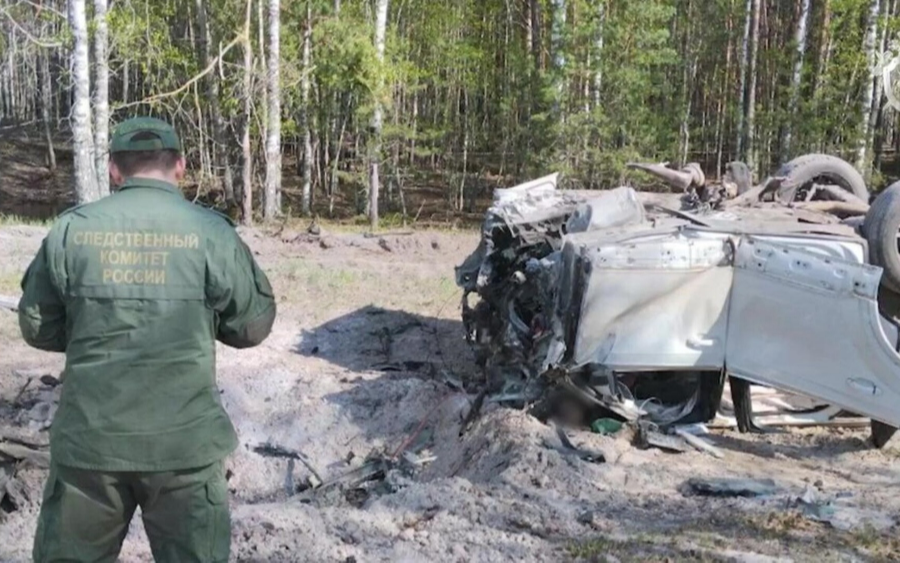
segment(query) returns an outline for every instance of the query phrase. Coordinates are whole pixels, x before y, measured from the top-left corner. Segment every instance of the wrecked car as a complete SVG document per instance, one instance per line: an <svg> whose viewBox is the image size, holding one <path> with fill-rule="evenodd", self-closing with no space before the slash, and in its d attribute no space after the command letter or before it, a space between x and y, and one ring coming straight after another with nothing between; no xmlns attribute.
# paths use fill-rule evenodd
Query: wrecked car
<svg viewBox="0 0 900 563"><path fill-rule="evenodd" d="M873 198L855 168L831 155L807 155L793 160L754 187L744 163L730 163L720 182L710 182L696 163L676 171L663 164L632 164L664 181L677 193L643 193L626 186L598 193L559 189L557 173L512 188L495 190L492 206L486 212L479 246L456 270L456 282L463 290L462 315L468 339L473 345L494 401L528 407L539 417L557 413L585 422L605 411L626 420L650 420L659 426L730 419L742 432L760 431L750 388L773 389L811 399L803 406L781 410L789 424L818 424L842 417L870 419L876 444L882 446L900 423L900 332L897 321L900 262L897 243L900 226L900 181ZM724 412L722 397L726 384L731 387L733 418Z"/></svg>

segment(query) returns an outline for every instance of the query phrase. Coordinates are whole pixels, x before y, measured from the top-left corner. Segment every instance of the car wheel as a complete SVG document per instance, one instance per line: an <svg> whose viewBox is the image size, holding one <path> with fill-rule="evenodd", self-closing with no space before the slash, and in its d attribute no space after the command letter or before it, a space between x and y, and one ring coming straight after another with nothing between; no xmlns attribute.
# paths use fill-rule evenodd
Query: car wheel
<svg viewBox="0 0 900 563"><path fill-rule="evenodd" d="M790 202L805 198L811 183L816 180L821 180L820 183L830 183L838 185L864 201L869 202L869 193L863 178L857 169L845 160L831 155L821 154L808 154L796 158L782 165L774 175L783 179L778 189L778 197L785 202ZM814 197L813 199L826 199L827 195L823 198Z"/></svg>
<svg viewBox="0 0 900 563"><path fill-rule="evenodd" d="M900 248L898 248L898 234L900 234L900 182L895 182L878 195L868 210L863 223L862 229L868 244L871 263L883 269L882 280L883 286L895 292L900 292Z"/></svg>

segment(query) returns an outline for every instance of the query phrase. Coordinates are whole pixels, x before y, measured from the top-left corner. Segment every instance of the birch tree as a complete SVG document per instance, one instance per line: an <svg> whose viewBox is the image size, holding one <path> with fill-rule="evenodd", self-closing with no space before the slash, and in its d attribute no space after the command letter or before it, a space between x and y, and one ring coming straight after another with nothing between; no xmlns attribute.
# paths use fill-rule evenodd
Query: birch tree
<svg viewBox="0 0 900 563"><path fill-rule="evenodd" d="M41 72L41 116L47 148L47 164L50 172L55 172L57 167L57 161L54 146L52 127L51 123L52 101L52 82L50 74L50 70L49 53L45 50L40 56Z"/></svg>
<svg viewBox="0 0 900 563"><path fill-rule="evenodd" d="M788 105L788 116L797 116L802 78L802 73L806 49L808 28L810 13L810 0L802 0L801 8L794 39L795 45L794 61ZM786 129L783 145L782 158L787 160L792 153L793 131L793 120L789 120Z"/></svg>
<svg viewBox="0 0 900 563"><path fill-rule="evenodd" d="M427 219L455 219L476 204L469 191L525 181L550 168L564 170L572 188L601 189L626 181L643 188L645 177L626 168L634 160L698 161L710 168L740 158L765 175L802 150L842 155L882 173L870 175L874 191L894 176L880 156L900 150L900 118L882 110L880 77L865 66L872 54L885 50L899 25L896 0L699 1L695 0L473 0L410 3L327 0L277 1L281 33L276 33L273 0L251 0L249 24L241 10L247 0L75 0L0 0L0 134L44 139L75 138L76 171L93 170L80 189L82 201L98 197L83 190L104 181L107 112L117 119L140 113L163 117L177 126L187 148L189 196L252 222L255 204L261 217L284 211L279 199L293 181L300 213L324 212L342 220L364 211L368 222L394 203ZM57 163L64 174L73 175L71 157ZM90 34L71 17L76 12L87 18ZM289 145L297 161L285 162ZM272 185L285 188L270 198ZM879 14L872 41L873 14ZM296 166L297 175L280 171Z"/></svg>
<svg viewBox="0 0 900 563"><path fill-rule="evenodd" d="M594 73L594 107L599 108L601 104L601 97L603 74L602 64L604 53L604 25L606 18L606 0L600 0L597 4L598 15L597 20L597 26L595 38L594 64L595 68Z"/></svg>
<svg viewBox="0 0 900 563"><path fill-rule="evenodd" d="M94 69L95 73L94 96L94 123L95 161L97 177L98 193L99 197L104 197L109 194L108 153L109 131L109 70L107 8L107 0L94 0L94 16L95 26L94 49Z"/></svg>
<svg viewBox="0 0 900 563"><path fill-rule="evenodd" d="M746 163L753 174L757 171L756 123L755 121L756 111L757 71L760 39L759 32L761 0L752 0L753 14L751 37L751 46L749 60L746 128L747 126L747 156Z"/></svg>
<svg viewBox="0 0 900 563"><path fill-rule="evenodd" d="M86 203L100 198L94 156L94 143L92 133L92 121L90 90L89 44L85 0L68 0L68 15L73 41L73 68L74 98L71 121L74 147L74 160L76 191L79 203Z"/></svg>
<svg viewBox="0 0 900 563"><path fill-rule="evenodd" d="M740 79L738 112L735 143L736 151L736 158L745 158L745 147L744 143L746 134L745 124L747 97L747 88L750 50L751 32L753 17L753 4L754 0L746 0L746 6L744 12L744 25L743 38L741 46Z"/></svg>
<svg viewBox="0 0 900 563"><path fill-rule="evenodd" d="M566 13L567 9L566 0L552 0L551 35L551 51L553 62L555 89L554 109L564 119L565 115L563 109L564 96L567 90L566 69L566 59L564 35L566 24Z"/></svg>
<svg viewBox="0 0 900 563"><path fill-rule="evenodd" d="M279 213L278 202L278 195L281 188L282 143L281 134L281 96L280 73L280 0L268 0L269 38L268 68L267 77L268 115L266 153L266 172L264 218L271 221Z"/></svg>
<svg viewBox="0 0 900 563"><path fill-rule="evenodd" d="M866 67L863 74L866 78L864 83L858 119L860 132L858 140L856 167L867 174L870 162L868 152L869 121L873 103L874 87L877 71L875 66L876 56L876 41L878 18L880 10L880 0L870 0L866 20L866 30L863 47L865 53Z"/></svg>
<svg viewBox="0 0 900 563"><path fill-rule="evenodd" d="M369 207L370 223L373 230L377 229L379 220L379 168L382 150L383 104L381 99L384 81L384 73L383 68L378 68L378 85L376 92L373 115L371 125L373 140L369 166ZM375 36L374 40L378 64L383 67L384 61L388 7L388 0L377 0L376 9Z"/></svg>
<svg viewBox="0 0 900 563"><path fill-rule="evenodd" d="M252 184L252 176L253 158L251 142L252 115L253 61L252 30L252 0L246 0L246 10L243 34L243 53L244 57L243 80L243 101L244 117L242 139L242 221L244 225L252 225L253 221L252 197L253 193Z"/></svg>
<svg viewBox="0 0 900 563"><path fill-rule="evenodd" d="M873 162L880 162L881 147L875 145L876 131L879 127L879 119L883 106L883 77L879 68L874 68L873 99L871 104L865 142L867 149L871 151L867 158L866 171L870 170ZM877 57L887 50L888 24L887 18L893 15L897 0L884 0L880 8L879 19L884 23L878 26L876 47L873 53L873 67Z"/></svg>
<svg viewBox="0 0 900 563"><path fill-rule="evenodd" d="M209 104L209 120L212 124L213 154L214 167L221 170L222 178L221 184L227 204L233 204L235 200L233 173L231 167L231 160L226 135L226 127L220 105L220 92L219 79L215 73L210 73L205 78L207 100ZM208 68L212 63L211 53L212 49L212 41L208 13L208 0L196 0L196 7L198 20L200 51L200 57L203 68Z"/></svg>
<svg viewBox="0 0 900 563"><path fill-rule="evenodd" d="M308 216L311 212L311 202L313 151L311 138L310 113L311 63L312 17L310 2L306 0L306 13L304 21L302 44L301 89L300 132L302 139L302 213ZM335 14L339 13L341 3L335 2Z"/></svg>

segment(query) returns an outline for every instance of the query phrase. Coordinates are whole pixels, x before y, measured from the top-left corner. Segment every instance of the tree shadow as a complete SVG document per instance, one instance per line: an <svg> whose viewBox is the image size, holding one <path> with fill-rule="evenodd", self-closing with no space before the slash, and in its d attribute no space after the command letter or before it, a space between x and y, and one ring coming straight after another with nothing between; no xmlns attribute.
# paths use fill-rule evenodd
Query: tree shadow
<svg viewBox="0 0 900 563"><path fill-rule="evenodd" d="M839 455L871 450L873 446L863 438L859 436L841 436L825 433L810 437L800 443L795 442L789 443L767 442L754 440L748 435L744 435L734 432L728 432L723 434L715 433L706 438L717 447L741 453L748 453L761 458L772 459L780 457L799 461L817 459L829 459ZM790 430L786 430L784 435L796 437Z"/></svg>

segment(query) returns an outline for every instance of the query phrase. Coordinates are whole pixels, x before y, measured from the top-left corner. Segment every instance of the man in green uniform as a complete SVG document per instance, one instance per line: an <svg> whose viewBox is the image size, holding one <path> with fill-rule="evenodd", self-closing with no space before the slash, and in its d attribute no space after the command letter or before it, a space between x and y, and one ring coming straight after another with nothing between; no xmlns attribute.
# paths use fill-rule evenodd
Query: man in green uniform
<svg viewBox="0 0 900 563"><path fill-rule="evenodd" d="M18 320L26 343L41 350L66 353L60 404L50 429L51 469L44 491L33 551L34 561L115 562L136 507L141 506L143 521L156 562L223 562L229 559L231 526L223 462L237 446L236 431L221 404L215 378L215 341L240 349L258 345L269 335L277 311L270 283L227 217L187 202L177 187L185 168L179 139L171 126L157 119L137 118L122 123L111 138L109 173L118 190L111 196L64 212L53 226L23 278Z"/></svg>

